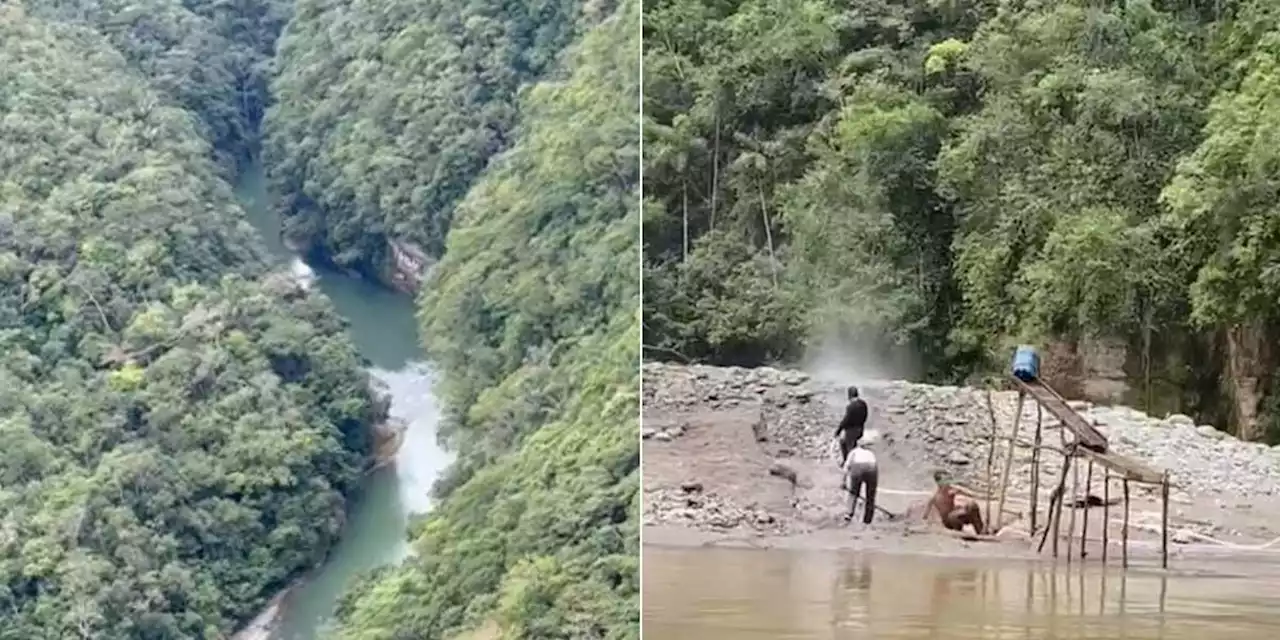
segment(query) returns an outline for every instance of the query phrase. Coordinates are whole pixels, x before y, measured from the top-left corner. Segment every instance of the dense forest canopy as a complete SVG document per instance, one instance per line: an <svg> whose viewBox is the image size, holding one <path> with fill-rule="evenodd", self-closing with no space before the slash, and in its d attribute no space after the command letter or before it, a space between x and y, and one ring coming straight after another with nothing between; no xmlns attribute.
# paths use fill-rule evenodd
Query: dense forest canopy
<svg viewBox="0 0 1280 640"><path fill-rule="evenodd" d="M435 257L443 251L454 208L494 155L508 147L517 118L516 91L545 72L574 34L581 3L573 0L443 2L439 0L299 0L296 15L279 44L278 73L271 84L274 103L266 119L265 162L289 239L312 255L384 280L390 241L405 242Z"/></svg>
<svg viewBox="0 0 1280 640"><path fill-rule="evenodd" d="M1280 40L1275 3L1183 0L889 2L656 0L645 7L646 196L656 202L645 216L645 342L652 357L744 364L794 359L830 336L917 355L925 378L952 381L1002 368L1013 343L1033 342L1085 393L1098 378L1125 385L1104 399L1190 412L1248 438L1280 437L1280 362L1275 351L1280 252L1273 141L1280 131L1275 45Z"/></svg>
<svg viewBox="0 0 1280 640"><path fill-rule="evenodd" d="M446 435L460 458L439 491L447 497L414 535L415 556L354 588L342 611L339 637L354 640L449 637L457 631L496 624L504 637L546 640L638 638L638 483L639 291L638 274L639 176L639 2L629 0L595 26L566 54L561 70L523 95L513 149L499 157L462 202L442 260L423 292L421 318L429 352L445 373L443 398L453 415L453 429Z"/></svg>
<svg viewBox="0 0 1280 640"><path fill-rule="evenodd" d="M266 105L267 65L275 39L288 16L289 1L276 0L25 0L24 5L29 14L51 20L80 23L103 34L154 89L194 115L204 137L209 140L227 176L256 149L257 124Z"/></svg>
<svg viewBox="0 0 1280 640"><path fill-rule="evenodd" d="M211 158L212 148L180 96L168 96L149 83L139 61L84 25L47 22L13 5L0 10L0 221L0 431L5 440L0 465L0 638L18 640L65 638L211 638L226 636L277 590L320 560L339 534L345 498L367 465L371 424L382 417L356 354L327 302L266 271L256 239Z"/></svg>
<svg viewBox="0 0 1280 640"><path fill-rule="evenodd" d="M271 270L226 181L263 147L273 190L291 238L326 258L380 278L388 241L406 241L440 257L421 300L421 321L450 418L443 436L459 461L438 484L439 507L413 532L416 557L353 585L336 634L356 638L434 637L482 627L512 638L638 638L638 367L639 3L476 2L463 6L393 0L346 2L263 0L25 0L0 9L0 290L0 430L8 442L0 458L0 638L224 638L329 552L341 531L345 504L371 460L371 427L386 415L327 301Z"/></svg>

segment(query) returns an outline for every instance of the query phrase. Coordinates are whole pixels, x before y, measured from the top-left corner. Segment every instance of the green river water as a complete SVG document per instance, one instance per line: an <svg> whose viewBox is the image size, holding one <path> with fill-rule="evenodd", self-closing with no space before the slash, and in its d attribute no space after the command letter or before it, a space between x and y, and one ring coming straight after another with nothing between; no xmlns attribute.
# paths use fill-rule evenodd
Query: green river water
<svg viewBox="0 0 1280 640"><path fill-rule="evenodd" d="M436 426L439 415L432 393L432 373L421 357L412 298L345 274L307 267L282 244L279 235L280 222L268 205L262 169L256 165L243 172L236 190L252 224L258 229L272 256L301 275L312 274L316 287L328 297L349 324L348 333L363 356L369 360L374 374L385 383L392 397L391 413L409 425L395 462L368 476L362 491L350 507L345 535L322 566L291 592L282 605L280 620L271 637L275 640L313 640L325 626L346 586L360 573L402 559L408 552L405 532L410 516L430 509L429 488L451 459L436 443Z"/></svg>

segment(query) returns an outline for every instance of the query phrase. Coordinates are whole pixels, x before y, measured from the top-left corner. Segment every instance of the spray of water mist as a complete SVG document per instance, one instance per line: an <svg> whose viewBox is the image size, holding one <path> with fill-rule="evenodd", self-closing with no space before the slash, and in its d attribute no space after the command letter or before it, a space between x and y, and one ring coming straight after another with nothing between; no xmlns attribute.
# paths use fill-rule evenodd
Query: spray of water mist
<svg viewBox="0 0 1280 640"><path fill-rule="evenodd" d="M311 289L316 280L316 275L313 269L299 257L293 257L290 263L290 271L295 280L302 286L307 289Z"/></svg>
<svg viewBox="0 0 1280 640"><path fill-rule="evenodd" d="M888 340L881 331L867 330L855 331L829 326L819 333L818 339L812 340L800 364L802 370L821 384L842 387L850 385L869 386L889 381L913 379L919 370L918 358L912 350ZM860 442L864 448L875 450L882 446L882 433L873 426L866 429ZM842 393L838 399L829 397L827 401L843 407L844 397Z"/></svg>
<svg viewBox="0 0 1280 640"><path fill-rule="evenodd" d="M878 331L862 330L855 332L826 326L820 333L818 339L812 341L801 362L801 369L818 381L841 386L863 384L891 380L909 380L914 378L919 370L918 359L908 348L893 344Z"/></svg>
<svg viewBox="0 0 1280 640"><path fill-rule="evenodd" d="M309 290L316 281L316 275L315 271L311 266L302 261L301 257L293 257L293 260L289 261L289 273L293 274L293 279Z"/></svg>

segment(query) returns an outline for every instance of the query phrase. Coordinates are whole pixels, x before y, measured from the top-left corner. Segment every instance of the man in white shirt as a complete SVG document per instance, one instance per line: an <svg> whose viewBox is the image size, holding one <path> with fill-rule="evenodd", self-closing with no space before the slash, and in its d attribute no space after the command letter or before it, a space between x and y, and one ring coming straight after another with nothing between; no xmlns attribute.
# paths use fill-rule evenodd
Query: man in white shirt
<svg viewBox="0 0 1280 640"><path fill-rule="evenodd" d="M866 447L866 443L858 442L849 452L843 464L845 479L845 487L849 491L851 498L849 510L845 520L852 520L863 486L866 491L864 502L863 524L871 524L875 509L875 502L878 480L878 467L876 457L872 451Z"/></svg>

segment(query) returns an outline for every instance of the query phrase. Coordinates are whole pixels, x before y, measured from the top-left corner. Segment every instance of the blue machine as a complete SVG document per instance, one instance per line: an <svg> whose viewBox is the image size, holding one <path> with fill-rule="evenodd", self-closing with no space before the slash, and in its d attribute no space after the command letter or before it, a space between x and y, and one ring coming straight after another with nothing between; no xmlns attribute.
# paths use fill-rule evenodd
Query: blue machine
<svg viewBox="0 0 1280 640"><path fill-rule="evenodd" d="M1038 379L1040 367L1040 357L1034 347L1027 345L1020 345L1016 350L1013 358L1012 367L1012 374L1019 379L1029 383Z"/></svg>

